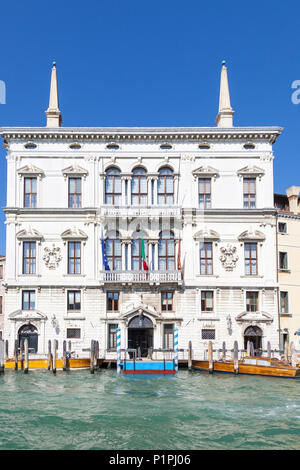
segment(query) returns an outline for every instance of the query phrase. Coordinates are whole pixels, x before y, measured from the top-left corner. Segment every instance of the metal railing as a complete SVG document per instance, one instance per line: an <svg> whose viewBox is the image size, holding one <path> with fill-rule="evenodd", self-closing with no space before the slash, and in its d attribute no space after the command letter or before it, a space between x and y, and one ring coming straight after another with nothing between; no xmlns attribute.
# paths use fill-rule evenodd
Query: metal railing
<svg viewBox="0 0 300 470"><path fill-rule="evenodd" d="M136 283L134 282L142 283L181 282L182 280L182 272L180 271L121 271L101 271L99 278L100 282L106 282L129 283Z"/></svg>

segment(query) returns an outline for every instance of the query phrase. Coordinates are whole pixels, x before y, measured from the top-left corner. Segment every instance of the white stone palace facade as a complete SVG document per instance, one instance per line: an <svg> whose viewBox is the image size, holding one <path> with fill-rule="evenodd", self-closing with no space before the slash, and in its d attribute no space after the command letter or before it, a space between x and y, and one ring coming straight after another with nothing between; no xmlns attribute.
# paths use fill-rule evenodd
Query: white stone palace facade
<svg viewBox="0 0 300 470"><path fill-rule="evenodd" d="M146 355L149 348L172 348L174 327L179 328L179 349L186 349L191 339L195 355L202 355L210 339L217 350L225 340L228 350L237 339L241 350L247 339L252 339L257 348L266 348L268 340L275 349L279 344L277 267L276 262L276 213L273 200L273 145L282 129L273 127L233 127L233 112L230 101L226 67L223 63L221 75L220 102L216 127L182 128L61 128L61 116L58 104L56 66L52 68L50 99L47 115L47 126L43 128L1 128L0 133L7 151L7 205L5 209L7 237L5 284L5 313L4 336L9 342L9 354L13 355L14 341L28 335L32 352L46 353L49 339L58 339L60 352L64 340L71 341L71 349L80 357L86 356L92 338L99 341L101 353L108 359L116 357L116 327L121 326L122 348L140 348L142 355ZM104 242L109 271L103 268L102 234ZM142 268L143 244L148 271Z"/></svg>

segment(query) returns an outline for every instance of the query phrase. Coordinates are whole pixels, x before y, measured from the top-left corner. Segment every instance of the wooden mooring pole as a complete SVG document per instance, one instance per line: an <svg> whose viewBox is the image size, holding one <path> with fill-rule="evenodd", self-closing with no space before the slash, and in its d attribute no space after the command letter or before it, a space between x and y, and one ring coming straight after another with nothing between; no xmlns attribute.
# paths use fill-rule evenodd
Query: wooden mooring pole
<svg viewBox="0 0 300 470"><path fill-rule="evenodd" d="M5 347L4 340L0 340L0 374L3 374L4 372L5 354Z"/></svg>
<svg viewBox="0 0 300 470"><path fill-rule="evenodd" d="M225 360L226 358L226 344L225 340L222 344L222 359Z"/></svg>
<svg viewBox="0 0 300 470"><path fill-rule="evenodd" d="M20 360L20 367L22 371L24 368L24 358L23 354L24 346L24 342L21 338L20 345L20 356L19 354Z"/></svg>
<svg viewBox="0 0 300 470"><path fill-rule="evenodd" d="M284 358L285 362L288 362L288 354L289 344L287 340L284 345Z"/></svg>
<svg viewBox="0 0 300 470"><path fill-rule="evenodd" d="M29 352L28 343L28 339L26 338L24 342L24 348L25 362L24 373L26 374L28 373L29 365Z"/></svg>
<svg viewBox="0 0 300 470"><path fill-rule="evenodd" d="M271 356L271 344L269 340L267 343L267 357L270 358Z"/></svg>
<svg viewBox="0 0 300 470"><path fill-rule="evenodd" d="M238 347L238 342L236 341L234 341L234 350L233 354L234 364L234 371L235 375L238 375L239 373L239 365L238 356L239 352Z"/></svg>
<svg viewBox="0 0 300 470"><path fill-rule="evenodd" d="M188 346L188 369L191 370L192 368L192 343L193 342L189 341Z"/></svg>
<svg viewBox="0 0 300 470"><path fill-rule="evenodd" d="M212 374L213 372L213 346L212 341L209 341L208 346L208 355L209 369L209 373Z"/></svg>
<svg viewBox="0 0 300 470"><path fill-rule="evenodd" d="M63 343L63 371L66 371L67 369L67 347L66 340L64 340Z"/></svg>
<svg viewBox="0 0 300 470"><path fill-rule="evenodd" d="M52 357L51 350L51 340L48 340L48 370L51 370Z"/></svg>
<svg viewBox="0 0 300 470"><path fill-rule="evenodd" d="M15 340L14 353L14 359L15 365L14 369L17 370L18 370L18 340Z"/></svg>
<svg viewBox="0 0 300 470"><path fill-rule="evenodd" d="M53 373L56 374L56 368L57 352L58 346L58 342L55 338L55 340L53 340L53 352L52 369Z"/></svg>
<svg viewBox="0 0 300 470"><path fill-rule="evenodd" d="M91 340L90 355L90 370L91 374L94 374L94 355L95 351L94 340Z"/></svg>

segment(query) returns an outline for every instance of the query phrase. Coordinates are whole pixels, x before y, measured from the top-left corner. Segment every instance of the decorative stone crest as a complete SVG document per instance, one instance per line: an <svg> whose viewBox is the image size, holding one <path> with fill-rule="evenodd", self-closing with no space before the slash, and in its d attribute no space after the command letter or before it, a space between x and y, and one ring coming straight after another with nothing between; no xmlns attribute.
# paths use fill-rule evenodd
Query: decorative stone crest
<svg viewBox="0 0 300 470"><path fill-rule="evenodd" d="M61 253L61 249L53 244L52 248L45 247L44 249L45 255L44 253L43 259L45 262L46 267L47 267L52 270L57 268L62 258Z"/></svg>
<svg viewBox="0 0 300 470"><path fill-rule="evenodd" d="M222 254L220 257L220 260L223 266L226 271L233 271L239 258L236 254L237 248L228 244L226 247L221 247L220 250Z"/></svg>

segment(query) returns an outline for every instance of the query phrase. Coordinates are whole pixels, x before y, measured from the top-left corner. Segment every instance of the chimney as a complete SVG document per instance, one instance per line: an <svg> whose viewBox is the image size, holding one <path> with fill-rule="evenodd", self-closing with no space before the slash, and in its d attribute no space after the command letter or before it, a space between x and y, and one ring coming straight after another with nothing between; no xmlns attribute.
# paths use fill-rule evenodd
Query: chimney
<svg viewBox="0 0 300 470"><path fill-rule="evenodd" d="M299 210L298 204L298 200L300 188L299 186L290 186L286 191L289 203L289 211L295 214L298 214Z"/></svg>

